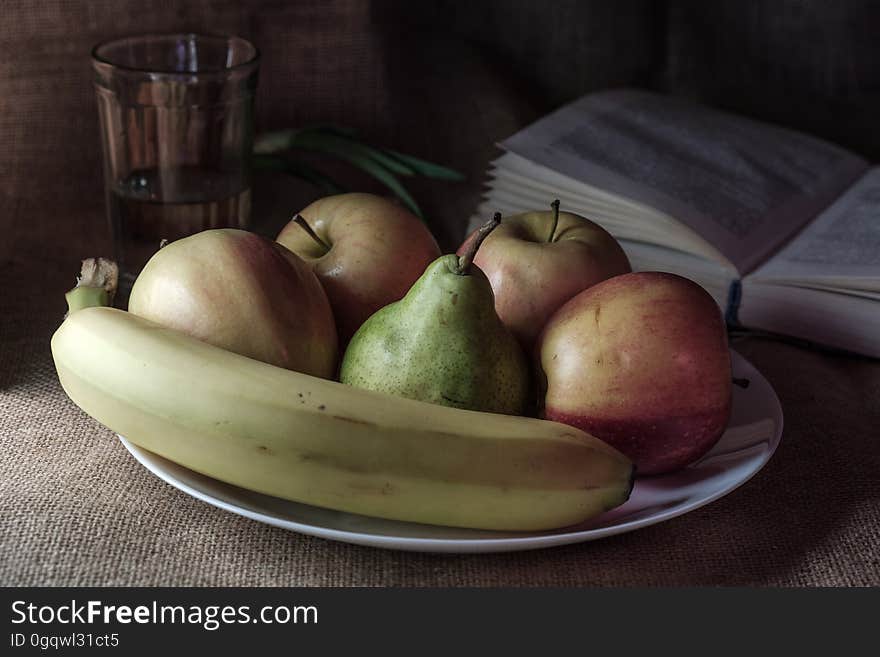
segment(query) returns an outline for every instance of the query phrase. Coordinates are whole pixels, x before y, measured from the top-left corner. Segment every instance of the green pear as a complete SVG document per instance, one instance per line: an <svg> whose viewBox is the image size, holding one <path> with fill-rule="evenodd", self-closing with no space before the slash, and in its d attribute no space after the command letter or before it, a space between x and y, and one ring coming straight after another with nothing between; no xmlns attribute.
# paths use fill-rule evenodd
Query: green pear
<svg viewBox="0 0 880 657"><path fill-rule="evenodd" d="M529 393L530 374L526 358L518 343L496 314L492 289L486 275L471 262L482 240L500 222L500 213L484 225L466 254L442 256L429 265L403 298L384 307L369 317L352 338L341 364L340 381L353 386L458 408L516 415L524 413Z"/></svg>

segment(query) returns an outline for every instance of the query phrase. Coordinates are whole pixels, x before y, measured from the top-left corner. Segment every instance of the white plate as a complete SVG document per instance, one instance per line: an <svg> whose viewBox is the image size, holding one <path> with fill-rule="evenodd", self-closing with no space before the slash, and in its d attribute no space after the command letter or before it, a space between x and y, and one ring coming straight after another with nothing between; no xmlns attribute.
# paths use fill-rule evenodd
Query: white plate
<svg viewBox="0 0 880 657"><path fill-rule="evenodd" d="M525 533L468 530L386 520L334 511L297 503L249 491L194 472L134 445L120 436L123 445L149 470L174 487L219 508L262 522L296 532L339 541L384 548L429 552L497 552L533 549L588 541L645 527L683 514L712 502L743 484L764 466L779 444L783 422L781 406L771 386L753 366L735 352L731 352L734 376L749 379L751 384L745 389L734 385L732 413L728 428L716 446L697 463L677 473L637 480L630 498L626 504L580 525L550 531Z"/></svg>

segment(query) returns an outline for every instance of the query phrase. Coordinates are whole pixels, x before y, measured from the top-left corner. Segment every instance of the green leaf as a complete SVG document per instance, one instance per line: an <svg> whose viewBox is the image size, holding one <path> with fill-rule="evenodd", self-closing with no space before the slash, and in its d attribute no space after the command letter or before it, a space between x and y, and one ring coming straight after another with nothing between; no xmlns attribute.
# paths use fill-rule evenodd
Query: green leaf
<svg viewBox="0 0 880 657"><path fill-rule="evenodd" d="M284 130L271 132L262 133L255 138L253 152L260 155L276 153L290 148L291 142L299 131L293 130Z"/></svg>
<svg viewBox="0 0 880 657"><path fill-rule="evenodd" d="M403 163L412 169L416 174L431 178L454 181L460 181L465 180L465 176L456 170L390 149L384 149L385 153Z"/></svg>
<svg viewBox="0 0 880 657"><path fill-rule="evenodd" d="M348 161L378 180L387 187L417 216L424 219L422 212L417 203L402 184L393 174L372 160L356 155L347 156Z"/></svg>
<svg viewBox="0 0 880 657"><path fill-rule="evenodd" d="M349 153L371 159L381 166L398 175L411 176L415 173L413 169L373 147L358 141L332 134L319 131L301 131L291 140L291 145L334 154Z"/></svg>
<svg viewBox="0 0 880 657"><path fill-rule="evenodd" d="M422 214L417 204L396 176L410 176L419 175L429 178L452 181L462 181L466 177L456 170L390 149L378 148L357 140L355 130L330 124L318 124L295 130L283 130L264 133L257 136L254 146L254 168L283 171L312 183L331 193L342 191L339 185L320 171L302 162L277 154L297 148L328 154L345 161L378 180L400 198L408 208L422 218Z"/></svg>
<svg viewBox="0 0 880 657"><path fill-rule="evenodd" d="M346 161L378 180L398 196L410 210L418 216L424 218L418 205L402 184L398 181L393 172L388 170L382 163L375 160L362 148L358 148L359 144L336 139L328 139L324 136L319 137L312 133L300 133L295 138L294 145L311 150L328 153Z"/></svg>
<svg viewBox="0 0 880 657"><path fill-rule="evenodd" d="M253 155L252 161L255 168L261 170L272 170L286 173L315 185L328 194L337 194L347 191L328 176L319 170L309 165L286 156L264 155Z"/></svg>
<svg viewBox="0 0 880 657"><path fill-rule="evenodd" d="M356 140L356 134L354 130L330 124L317 124L294 130L290 129L266 132L256 136L253 149L256 154L271 154L290 149L298 136L307 134L312 135L326 135L343 139Z"/></svg>
<svg viewBox="0 0 880 657"><path fill-rule="evenodd" d="M263 133L257 136L254 147L254 152L260 154L272 154L298 146L318 150L333 152L342 149L349 149L374 160L379 164L398 175L410 176L421 175L429 178L456 181L464 180L465 176L456 170L410 155L390 149L377 148L363 142L358 141L354 130L330 124L319 124L296 130L285 130Z"/></svg>
<svg viewBox="0 0 880 657"><path fill-rule="evenodd" d="M416 173L412 168L396 159L389 156L380 150L364 144L362 146L364 154L396 174L407 176L412 176Z"/></svg>

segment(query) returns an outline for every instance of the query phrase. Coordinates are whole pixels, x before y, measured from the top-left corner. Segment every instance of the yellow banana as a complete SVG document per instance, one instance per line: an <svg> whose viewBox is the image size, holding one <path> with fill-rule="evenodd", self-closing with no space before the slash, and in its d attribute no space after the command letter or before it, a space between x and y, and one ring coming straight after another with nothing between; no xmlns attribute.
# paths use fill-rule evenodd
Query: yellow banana
<svg viewBox="0 0 880 657"><path fill-rule="evenodd" d="M265 364L214 347L122 311L104 307L90 307L71 313L52 338L52 351L61 384L72 400L91 416L139 446L203 474L261 493L337 510L406 521L496 530L541 530L574 524L618 505L630 496L633 467L625 457L599 440L565 425L534 419L460 410L358 389Z"/></svg>

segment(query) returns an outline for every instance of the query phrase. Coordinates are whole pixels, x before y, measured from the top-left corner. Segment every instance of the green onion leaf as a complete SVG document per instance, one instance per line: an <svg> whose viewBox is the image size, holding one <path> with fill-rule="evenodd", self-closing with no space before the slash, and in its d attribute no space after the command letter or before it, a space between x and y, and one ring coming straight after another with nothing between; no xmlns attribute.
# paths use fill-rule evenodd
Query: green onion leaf
<svg viewBox="0 0 880 657"><path fill-rule="evenodd" d="M431 178L454 181L461 181L466 178L463 174L453 169L440 165L396 151L388 149L384 149L386 154L402 162L412 169L416 174Z"/></svg>
<svg viewBox="0 0 880 657"><path fill-rule="evenodd" d="M388 170L379 162L372 158L358 145L344 140L328 139L324 136L319 136L313 133L300 133L295 138L294 145L303 148L333 155L348 162L378 180L396 194L406 206L418 216L423 218L421 211L414 199L397 179L392 171Z"/></svg>
<svg viewBox="0 0 880 657"><path fill-rule="evenodd" d="M284 130L264 133L256 136L253 148L253 152L257 154L272 154L289 149L292 141L298 131L294 130Z"/></svg>
<svg viewBox="0 0 880 657"><path fill-rule="evenodd" d="M252 161L255 169L278 171L292 175L316 186L328 194L335 194L344 193L346 190L331 178L316 168L288 156L262 155L254 155Z"/></svg>

